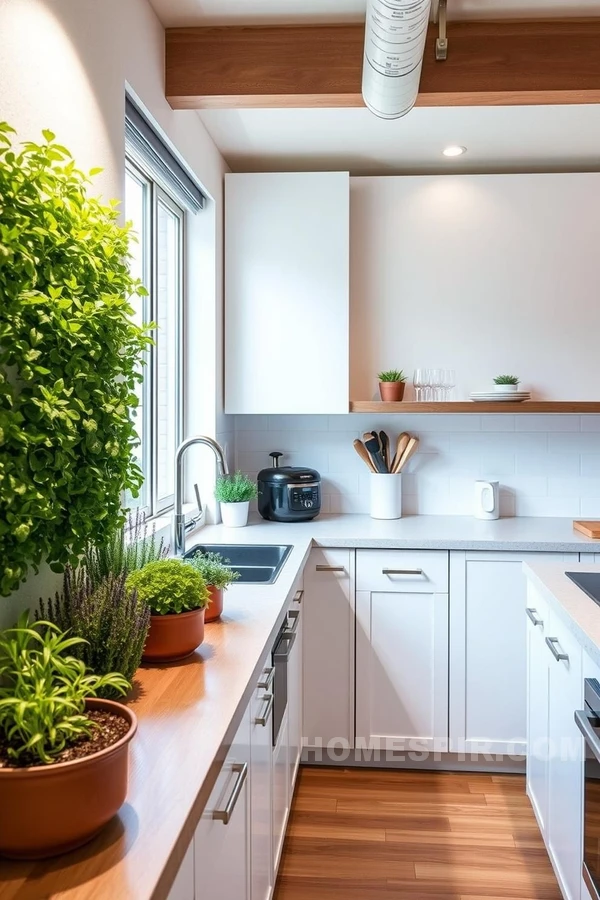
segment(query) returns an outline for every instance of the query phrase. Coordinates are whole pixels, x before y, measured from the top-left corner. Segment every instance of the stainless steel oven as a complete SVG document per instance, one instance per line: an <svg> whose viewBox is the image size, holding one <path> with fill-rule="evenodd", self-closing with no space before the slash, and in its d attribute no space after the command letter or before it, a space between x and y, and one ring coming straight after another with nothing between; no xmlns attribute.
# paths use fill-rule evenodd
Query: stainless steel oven
<svg viewBox="0 0 600 900"><path fill-rule="evenodd" d="M600 684L597 679L586 679L584 691L585 701L585 710L575 712L576 722L584 737L585 743L584 795L583 877L593 900L600 900Z"/></svg>
<svg viewBox="0 0 600 900"><path fill-rule="evenodd" d="M287 690L288 680L287 668L290 654L296 638L296 631L299 620L299 611L289 611L273 648L272 655L273 666L275 671L273 683L274 700L273 705L273 746L276 746L280 730L288 704Z"/></svg>

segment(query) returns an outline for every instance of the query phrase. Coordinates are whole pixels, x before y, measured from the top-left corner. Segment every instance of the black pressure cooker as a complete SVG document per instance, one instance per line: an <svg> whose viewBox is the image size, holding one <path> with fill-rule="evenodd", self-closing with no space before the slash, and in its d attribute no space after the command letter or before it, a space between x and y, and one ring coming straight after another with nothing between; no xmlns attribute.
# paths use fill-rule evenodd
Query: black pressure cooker
<svg viewBox="0 0 600 900"><path fill-rule="evenodd" d="M273 460L273 466L260 471L257 478L258 490L258 511L264 519L280 522L295 522L312 520L319 514L321 507L321 479L319 473L314 469L292 466L279 466L279 460L283 453L273 451L270 456Z"/></svg>

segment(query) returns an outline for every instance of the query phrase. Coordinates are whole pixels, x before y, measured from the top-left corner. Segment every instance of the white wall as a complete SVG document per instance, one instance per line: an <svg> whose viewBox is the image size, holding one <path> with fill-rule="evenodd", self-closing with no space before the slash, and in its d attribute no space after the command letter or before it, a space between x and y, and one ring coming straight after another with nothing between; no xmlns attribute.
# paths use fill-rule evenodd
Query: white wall
<svg viewBox="0 0 600 900"><path fill-rule="evenodd" d="M96 188L106 198L123 196L124 170L124 101L126 84L135 93L211 196L209 207L193 221L190 231L194 254L189 279L190 306L187 322L188 361L187 431L226 432L232 445L232 426L222 414L222 183L226 165L195 112L171 110L163 96L164 31L146 0L5 0L0 3L0 118L17 128L19 140L38 139L42 128L50 128L72 152L81 169L104 166ZM53 590L58 580L46 571L31 580L10 600L0 598L0 627L11 622L18 608ZM214 463L210 457L197 454L193 469L206 474L203 483L208 500Z"/></svg>
<svg viewBox="0 0 600 900"><path fill-rule="evenodd" d="M595 367L600 320L597 274L598 238L600 231L600 173L574 174L414 176L351 178L351 399L371 399L377 390L376 373L383 368L402 368L412 377L415 366L455 368L457 375L456 399L468 399L469 391L487 388L496 374L517 374L537 399L594 400L600 395Z"/></svg>
<svg viewBox="0 0 600 900"><path fill-rule="evenodd" d="M267 454L277 449L285 454L282 464L316 467L323 477L323 513L369 513L369 482L366 468L355 452L351 443L365 431L385 429L394 439L402 429L420 437L419 451L412 459L403 478L403 513L468 515L472 513L473 481L481 477L501 482L501 510L503 515L533 516L600 517L600 416L474 415L350 415L342 416L236 416L237 464L254 477L261 468L272 465Z"/></svg>

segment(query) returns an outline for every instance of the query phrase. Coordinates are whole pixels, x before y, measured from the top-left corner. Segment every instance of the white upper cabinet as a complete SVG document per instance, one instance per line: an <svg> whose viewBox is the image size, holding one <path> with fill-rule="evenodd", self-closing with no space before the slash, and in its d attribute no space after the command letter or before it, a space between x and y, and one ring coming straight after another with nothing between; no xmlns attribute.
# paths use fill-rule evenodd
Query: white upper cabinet
<svg viewBox="0 0 600 900"><path fill-rule="evenodd" d="M348 413L349 398L349 173L301 173L229 174L225 180L225 412L233 414L329 414Z"/></svg>

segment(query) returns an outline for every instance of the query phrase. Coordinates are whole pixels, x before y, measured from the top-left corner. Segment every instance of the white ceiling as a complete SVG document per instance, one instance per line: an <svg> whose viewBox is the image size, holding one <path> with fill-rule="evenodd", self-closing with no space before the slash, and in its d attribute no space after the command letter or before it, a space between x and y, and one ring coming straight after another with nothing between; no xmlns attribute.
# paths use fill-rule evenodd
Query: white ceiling
<svg viewBox="0 0 600 900"><path fill-rule="evenodd" d="M408 172L416 173L581 170L597 170L600 166L600 105L576 106L484 107L415 108L405 117L392 121L379 119L365 109L266 109L201 111L200 116L233 171L347 170L356 175ZM465 145L469 153L457 159L445 159L440 152L448 144Z"/></svg>
<svg viewBox="0 0 600 900"><path fill-rule="evenodd" d="M164 25L168 26L297 22L312 22L359 21L364 19L366 0L150 0ZM525 17L600 15L600 0L448 0L449 18L477 19L505 17L510 18Z"/></svg>

